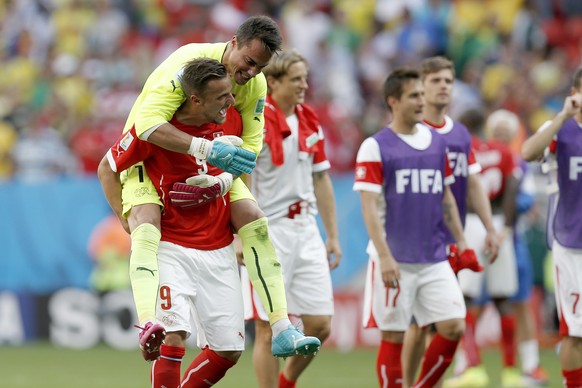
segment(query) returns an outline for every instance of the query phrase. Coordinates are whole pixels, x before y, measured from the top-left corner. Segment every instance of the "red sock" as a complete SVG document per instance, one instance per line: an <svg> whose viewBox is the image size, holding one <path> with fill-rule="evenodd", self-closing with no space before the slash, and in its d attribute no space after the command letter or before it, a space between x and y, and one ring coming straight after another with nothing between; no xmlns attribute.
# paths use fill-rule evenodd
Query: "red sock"
<svg viewBox="0 0 582 388"><path fill-rule="evenodd" d="M515 367L516 350L515 331L516 331L515 324L515 317L512 315L502 315L501 320L502 350L504 367Z"/></svg>
<svg viewBox="0 0 582 388"><path fill-rule="evenodd" d="M207 387L217 383L235 363L219 356L213 351L206 347L192 362L186 371L180 387L183 388L190 388Z"/></svg>
<svg viewBox="0 0 582 388"><path fill-rule="evenodd" d="M402 371L401 360L402 344L385 341L382 341L378 352L376 369L377 367L377 374L381 387L395 387L402 386Z"/></svg>
<svg viewBox="0 0 582 388"><path fill-rule="evenodd" d="M415 388L428 387L432 387L436 385L452 361L459 341L450 340L437 333L434 337L429 346L425 351L420 375L417 381L414 385Z"/></svg>
<svg viewBox="0 0 582 388"><path fill-rule="evenodd" d="M582 368L577 368L579 369L569 370L562 370L562 373L564 377L564 386L567 388L578 388L582 387Z"/></svg>
<svg viewBox="0 0 582 388"><path fill-rule="evenodd" d="M295 388L296 384L296 381L291 381L286 379L282 371L279 376L279 384L278 388Z"/></svg>
<svg viewBox="0 0 582 388"><path fill-rule="evenodd" d="M466 327L465 332L463 336L463 345L467 359L467 367L477 366L481 364L479 349L476 342L475 335L477 319L473 311L467 309L466 318Z"/></svg>
<svg viewBox="0 0 582 388"><path fill-rule="evenodd" d="M160 359L153 362L151 374L152 386L154 388L161 388L162 386L169 387L178 387L180 383L181 371L181 363L182 359L185 354L185 348L166 345L162 344L160 350Z"/></svg>

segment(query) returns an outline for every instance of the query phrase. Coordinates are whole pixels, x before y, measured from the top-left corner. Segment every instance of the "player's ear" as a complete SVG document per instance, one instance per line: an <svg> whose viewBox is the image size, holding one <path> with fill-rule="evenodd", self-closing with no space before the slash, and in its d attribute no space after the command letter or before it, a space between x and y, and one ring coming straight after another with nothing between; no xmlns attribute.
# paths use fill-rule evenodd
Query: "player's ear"
<svg viewBox="0 0 582 388"><path fill-rule="evenodd" d="M194 94L190 96L190 101L194 104L199 104L201 103L201 99L198 95Z"/></svg>

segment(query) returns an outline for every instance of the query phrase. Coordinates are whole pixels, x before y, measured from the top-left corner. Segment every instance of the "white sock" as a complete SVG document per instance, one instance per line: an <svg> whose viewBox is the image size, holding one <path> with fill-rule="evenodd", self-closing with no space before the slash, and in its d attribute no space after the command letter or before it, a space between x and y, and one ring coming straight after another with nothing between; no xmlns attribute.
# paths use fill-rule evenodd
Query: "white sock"
<svg viewBox="0 0 582 388"><path fill-rule="evenodd" d="M291 321L287 318L283 318L272 325L271 326L273 337L275 337L282 332L282 331L287 330L289 325L292 325Z"/></svg>
<svg viewBox="0 0 582 388"><path fill-rule="evenodd" d="M457 350L455 354L455 359L454 357L455 362L453 372L454 375L457 376L465 372L468 366L468 362L467 359L466 354L462 346L458 346Z"/></svg>
<svg viewBox="0 0 582 388"><path fill-rule="evenodd" d="M522 369L524 373L528 373L532 372L535 368L539 366L539 353L538 342L535 338L530 340L520 342L518 346L519 350L519 354L521 359Z"/></svg>

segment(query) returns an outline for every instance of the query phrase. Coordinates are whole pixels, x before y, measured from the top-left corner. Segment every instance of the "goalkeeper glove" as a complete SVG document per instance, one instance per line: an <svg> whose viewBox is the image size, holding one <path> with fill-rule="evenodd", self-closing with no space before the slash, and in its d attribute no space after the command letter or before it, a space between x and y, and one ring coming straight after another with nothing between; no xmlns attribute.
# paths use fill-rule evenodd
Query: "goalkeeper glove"
<svg viewBox="0 0 582 388"><path fill-rule="evenodd" d="M187 178L186 183L180 182L174 183L169 195L172 205L180 207L193 207L200 206L225 195L231 188L233 181L233 176L225 172L217 176L207 175L200 175Z"/></svg>
<svg viewBox="0 0 582 388"><path fill-rule="evenodd" d="M211 141L197 137L193 137L188 153L196 158L207 161L214 166L234 175L239 176L243 174L250 174L256 165L256 155L252 152L239 147L244 143L238 136L226 135L217 138Z"/></svg>

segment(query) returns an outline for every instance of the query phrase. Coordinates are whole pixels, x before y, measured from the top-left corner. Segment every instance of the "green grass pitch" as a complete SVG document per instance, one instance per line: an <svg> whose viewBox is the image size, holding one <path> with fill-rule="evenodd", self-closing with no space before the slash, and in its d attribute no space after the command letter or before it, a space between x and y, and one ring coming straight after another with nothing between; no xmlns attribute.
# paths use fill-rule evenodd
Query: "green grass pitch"
<svg viewBox="0 0 582 388"><path fill-rule="evenodd" d="M119 351L103 345L87 350L58 349L44 342L21 347L0 346L0 387L15 388L141 388L149 387L149 364L142 360L138 350L126 351ZM376 348L361 348L345 354L325 347L299 381L298 387L308 388L343 387L348 388L377 387L375 368ZM251 388L256 386L251 358L251 349L244 353L239 362L216 387ZM551 380L550 387L561 387L561 376L558 358L553 349L542 349L542 363L549 373ZM499 387L500 359L499 352L495 349L486 349L482 355L492 380L491 387ZM189 348L185 359L189 362L198 351Z"/></svg>

